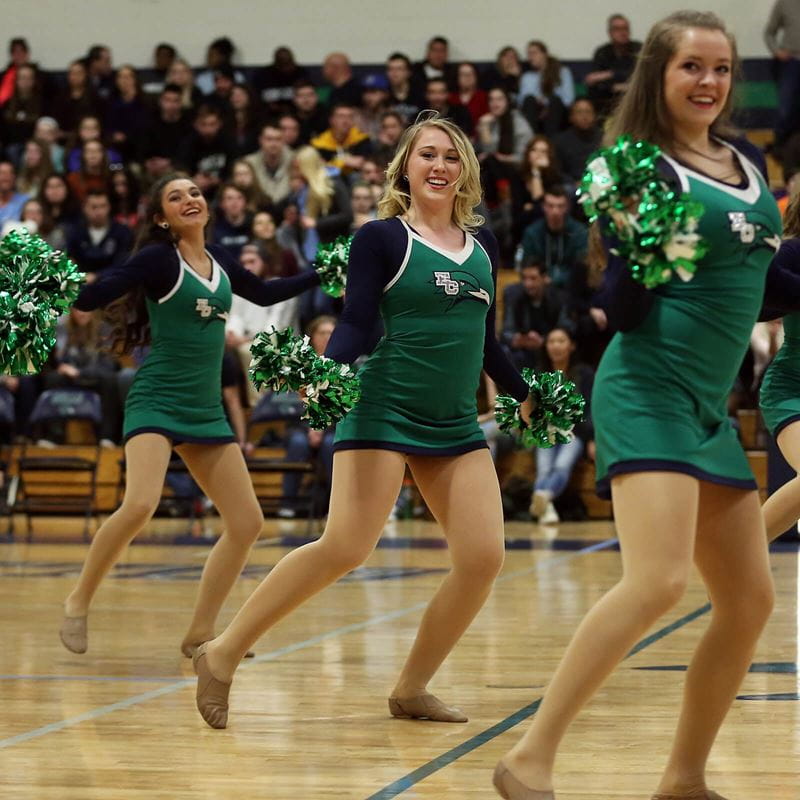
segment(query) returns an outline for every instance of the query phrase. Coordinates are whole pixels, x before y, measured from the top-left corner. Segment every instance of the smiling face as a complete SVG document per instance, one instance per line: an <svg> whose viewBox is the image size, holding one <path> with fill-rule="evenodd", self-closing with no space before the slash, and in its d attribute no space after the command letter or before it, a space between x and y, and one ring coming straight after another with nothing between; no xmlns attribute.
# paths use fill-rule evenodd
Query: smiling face
<svg viewBox="0 0 800 800"><path fill-rule="evenodd" d="M698 28L689 28L681 35L674 54L664 70L663 93L666 109L678 138L708 129L724 108L731 88L732 58L732 49L727 37L721 31Z"/></svg>
<svg viewBox="0 0 800 800"><path fill-rule="evenodd" d="M420 131L410 149L404 172L407 176L412 202L421 202L453 205L456 193L456 183L462 171L461 159L449 135L443 129L433 126L427 126Z"/></svg>
<svg viewBox="0 0 800 800"><path fill-rule="evenodd" d="M165 221L173 231L179 235L184 231L188 231L195 228L201 229L205 227L209 217L207 203L199 188L189 179L179 178L168 182L161 191L160 200L161 212L154 215L155 222L160 225Z"/></svg>
<svg viewBox="0 0 800 800"><path fill-rule="evenodd" d="M560 328L557 328L550 331L546 340L546 348L548 356L554 366L559 365L566 365L575 350L575 344L566 331Z"/></svg>

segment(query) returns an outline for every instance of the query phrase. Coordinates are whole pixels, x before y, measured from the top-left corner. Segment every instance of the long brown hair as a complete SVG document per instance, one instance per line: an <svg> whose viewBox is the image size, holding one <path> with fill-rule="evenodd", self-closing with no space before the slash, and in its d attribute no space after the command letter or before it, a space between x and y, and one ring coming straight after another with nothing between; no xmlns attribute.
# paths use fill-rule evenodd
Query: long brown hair
<svg viewBox="0 0 800 800"><path fill-rule="evenodd" d="M111 330L108 336L108 346L111 352L117 355L131 353L135 348L147 345L151 340L151 332L144 288L138 287L112 303L106 308L105 317L110 324ZM166 186L174 180L188 178L187 174L175 172L165 175L151 187L141 227L133 249L132 256L148 244L164 244L175 245L179 239L168 229L164 229L155 222L155 215L163 215L163 193Z"/></svg>
<svg viewBox="0 0 800 800"><path fill-rule="evenodd" d="M544 187L555 185L561 182L561 175L554 146L550 139L546 136L541 134L536 134L529 141L526 146L520 167L520 173L523 180L526 185L531 178L533 169L530 163L529 155L536 145L541 142L545 143L548 149L549 166L541 170L541 177Z"/></svg>
<svg viewBox="0 0 800 800"><path fill-rule="evenodd" d="M731 125L730 120L734 99L736 81L740 73L740 68L735 39L727 30L722 19L712 12L679 11L654 24L639 54L629 86L609 121L604 139L605 144L612 144L620 135L629 134L636 140L645 140L667 149L672 143L673 131L664 96L663 84L665 69L677 50L681 36L688 29L699 28L723 33L730 43L732 53L731 86L725 105L711 126L710 133L727 139L735 135L735 130Z"/></svg>
<svg viewBox="0 0 800 800"><path fill-rule="evenodd" d="M561 85L561 64L558 58L550 54L547 46L542 40L533 40L528 43L528 47L536 47L541 50L545 57L545 65L540 71L540 86L543 95L548 98L552 96L556 88Z"/></svg>
<svg viewBox="0 0 800 800"><path fill-rule="evenodd" d="M788 204L784 216L783 238L787 239L800 237L800 193L796 193Z"/></svg>

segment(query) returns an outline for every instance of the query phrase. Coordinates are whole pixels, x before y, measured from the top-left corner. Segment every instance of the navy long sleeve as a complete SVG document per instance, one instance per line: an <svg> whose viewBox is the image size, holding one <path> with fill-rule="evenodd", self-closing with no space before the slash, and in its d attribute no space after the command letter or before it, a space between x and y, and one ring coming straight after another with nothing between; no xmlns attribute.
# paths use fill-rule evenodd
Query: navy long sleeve
<svg viewBox="0 0 800 800"><path fill-rule="evenodd" d="M147 297L155 302L170 292L178 279L180 266L176 251L172 246L159 244L145 247L120 266L106 270L97 281L82 288L74 305L78 310L89 311L105 306L136 288L143 288ZM292 277L269 281L264 281L246 270L222 247L210 245L208 250L220 266L228 275L233 293L261 306L271 305L293 297L318 284L320 280L315 272L308 271Z"/></svg>
<svg viewBox="0 0 800 800"><path fill-rule="evenodd" d="M365 352L377 319L384 288L397 272L404 258L407 245L407 234L400 220L391 219L367 223L356 234L351 247L344 309L327 349L326 356L343 363L352 362ZM520 401L528 397L528 388L521 376L505 355L497 340L495 331L496 307L493 302L487 312L483 367L496 384ZM496 285L497 269L497 243L495 237L485 228L477 233L475 238L486 251L491 261L493 281Z"/></svg>
<svg viewBox="0 0 800 800"><path fill-rule="evenodd" d="M800 239L795 238L784 241L772 262L767 273L763 305L758 319L762 320L774 319L786 314L800 311Z"/></svg>

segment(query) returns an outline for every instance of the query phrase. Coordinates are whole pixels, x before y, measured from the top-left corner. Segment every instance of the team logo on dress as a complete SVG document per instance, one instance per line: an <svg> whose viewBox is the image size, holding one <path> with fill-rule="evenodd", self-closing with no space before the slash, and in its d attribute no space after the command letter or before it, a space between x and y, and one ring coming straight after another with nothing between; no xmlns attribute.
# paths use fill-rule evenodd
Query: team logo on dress
<svg viewBox="0 0 800 800"><path fill-rule="evenodd" d="M217 299L212 298L210 302L207 298L197 298L195 310L206 324L215 320L227 321L229 315Z"/></svg>
<svg viewBox="0 0 800 800"><path fill-rule="evenodd" d="M435 286L438 294L442 295L449 301L446 312L462 302L471 299L481 302L485 302L488 307L491 303L489 292L480 286L478 279L471 273L461 270L453 271L433 271L434 278L428 282Z"/></svg>
<svg viewBox="0 0 800 800"><path fill-rule="evenodd" d="M741 211L734 211L727 214L731 231L741 244L748 245L748 251L765 248L777 251L781 243L781 237L771 226L767 217L761 213L752 211L747 212Z"/></svg>

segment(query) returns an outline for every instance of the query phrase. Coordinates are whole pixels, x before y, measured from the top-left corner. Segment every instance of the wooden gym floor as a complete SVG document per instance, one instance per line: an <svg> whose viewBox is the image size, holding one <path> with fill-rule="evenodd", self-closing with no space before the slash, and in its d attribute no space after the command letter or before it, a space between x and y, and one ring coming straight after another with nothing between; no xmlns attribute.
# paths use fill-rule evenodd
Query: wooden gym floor
<svg viewBox="0 0 800 800"><path fill-rule="evenodd" d="M256 658L238 672L227 731L209 730L194 709L192 669L178 649L207 547L158 544L134 545L99 592L90 620L90 650L84 657L68 653L57 640L61 601L74 580L86 549L83 544L0 544L0 797L28 800L166 800L260 798L271 800L342 798L491 798L490 775L496 759L521 735L574 628L589 606L619 577L620 565L610 522L570 523L549 531L524 522L507 524L507 561L492 598L432 684L433 691L469 712L469 724L450 725L390 719L385 700L412 640L422 610L448 565L438 529L431 522L389 522L382 544L365 566L312 600L258 643ZM669 748L685 665L708 616L707 600L697 579L682 602L637 647L570 730L557 765L558 800L648 800ZM771 555L779 597L776 610L710 761L710 785L731 800L800 800L799 570L797 549L787 546ZM287 548L304 540L304 522L270 522L223 614L225 621Z"/></svg>

